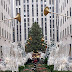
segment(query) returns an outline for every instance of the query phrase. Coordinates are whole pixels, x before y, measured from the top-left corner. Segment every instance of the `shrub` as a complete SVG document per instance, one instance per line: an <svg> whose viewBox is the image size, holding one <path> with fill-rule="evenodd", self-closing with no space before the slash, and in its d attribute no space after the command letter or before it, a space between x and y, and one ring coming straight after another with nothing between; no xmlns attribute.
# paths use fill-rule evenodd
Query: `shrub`
<svg viewBox="0 0 72 72"><path fill-rule="evenodd" d="M24 68L24 66L19 66L19 72L21 72Z"/></svg>
<svg viewBox="0 0 72 72"><path fill-rule="evenodd" d="M44 63L47 64L47 62L48 58L45 58Z"/></svg>

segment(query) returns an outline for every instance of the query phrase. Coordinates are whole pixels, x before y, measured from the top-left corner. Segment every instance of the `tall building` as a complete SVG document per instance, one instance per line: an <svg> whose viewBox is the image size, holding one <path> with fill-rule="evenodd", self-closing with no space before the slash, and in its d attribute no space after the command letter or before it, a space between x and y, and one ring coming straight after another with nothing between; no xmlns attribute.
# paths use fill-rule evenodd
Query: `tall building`
<svg viewBox="0 0 72 72"><path fill-rule="evenodd" d="M11 20L5 20L3 19L11 19L11 0L0 0L0 20L3 20L5 21L0 21L0 59L4 57L9 55L10 53L11 44L12 40L12 27Z"/></svg>
<svg viewBox="0 0 72 72"><path fill-rule="evenodd" d="M42 32L44 36L45 41L48 45L50 43L50 39L51 40L57 41L56 34L56 15L52 13L47 15L48 16L44 16L44 12L43 14L44 10L44 9L47 5L49 7L51 12L56 12L56 0L13 0L13 17L15 17L17 13L20 13L21 15L21 23L20 23L16 20L13 22L15 23L14 26L15 24L14 29L14 33L13 37L14 35L14 40L15 42L19 42L22 43L23 47L24 45L25 44L27 39L28 39L28 33L33 23L36 22L39 24L42 29Z"/></svg>
<svg viewBox="0 0 72 72"><path fill-rule="evenodd" d="M51 13L50 13L48 18L49 18L50 30L50 40L52 40L56 42L57 40L56 36L57 38L56 33L56 14L53 13L56 13L56 0L48 0L49 2L49 6L50 12L53 12Z"/></svg>
<svg viewBox="0 0 72 72"><path fill-rule="evenodd" d="M72 0L59 0L59 13L66 16L59 16L59 41L63 41L64 47L63 46L64 54L70 56L68 57L72 58L72 5L71 7L72 3ZM67 16L69 17L66 17Z"/></svg>

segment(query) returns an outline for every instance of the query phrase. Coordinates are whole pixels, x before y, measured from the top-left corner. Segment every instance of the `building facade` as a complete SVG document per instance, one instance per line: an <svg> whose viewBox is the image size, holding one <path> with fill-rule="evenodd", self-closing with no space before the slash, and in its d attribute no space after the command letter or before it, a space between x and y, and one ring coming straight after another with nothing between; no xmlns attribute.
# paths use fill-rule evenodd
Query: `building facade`
<svg viewBox="0 0 72 72"><path fill-rule="evenodd" d="M1 19L0 24L0 59L2 59L4 57L9 55L10 53L11 44L12 40L12 27L11 20L4 20L5 19L11 19L11 0L0 0L0 21ZM2 21L3 19L4 21Z"/></svg>
<svg viewBox="0 0 72 72"><path fill-rule="evenodd" d="M72 1L70 0L59 0L59 13L63 15L66 15L64 16L59 16L59 41L63 41L64 46L63 49L65 50L64 53L64 54L69 56L71 59L72 57L72 8L71 4L72 6ZM67 16L69 17L66 17ZM66 53L67 53L68 54L66 54Z"/></svg>

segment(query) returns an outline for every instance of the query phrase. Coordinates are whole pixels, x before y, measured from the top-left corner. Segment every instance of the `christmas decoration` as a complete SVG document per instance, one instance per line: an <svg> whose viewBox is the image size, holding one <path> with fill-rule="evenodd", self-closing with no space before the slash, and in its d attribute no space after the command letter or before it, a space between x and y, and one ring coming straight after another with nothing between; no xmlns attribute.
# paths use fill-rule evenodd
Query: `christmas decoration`
<svg viewBox="0 0 72 72"><path fill-rule="evenodd" d="M34 23L33 24L29 32L28 37L29 37L26 44L27 49L26 47L25 50L27 52L29 52L34 51L32 52L37 53L37 51L40 51L44 52L46 48L46 44L44 42L42 31L42 30L36 22ZM41 45L44 44L44 46ZM30 44L29 45L29 43L30 43ZM43 50L41 50L41 49L42 49Z"/></svg>

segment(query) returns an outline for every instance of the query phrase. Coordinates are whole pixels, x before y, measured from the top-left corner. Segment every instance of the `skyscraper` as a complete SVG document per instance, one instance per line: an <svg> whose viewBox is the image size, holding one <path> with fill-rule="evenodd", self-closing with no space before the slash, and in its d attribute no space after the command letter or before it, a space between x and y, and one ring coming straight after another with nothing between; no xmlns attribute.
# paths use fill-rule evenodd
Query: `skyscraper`
<svg viewBox="0 0 72 72"><path fill-rule="evenodd" d="M12 39L12 25L11 20L5 20L3 19L11 19L11 0L0 0L0 20L3 20L5 21L0 21L0 59L4 57L5 56L9 55L10 54L10 50ZM8 53L7 54L7 52L8 52Z"/></svg>
<svg viewBox="0 0 72 72"><path fill-rule="evenodd" d="M25 43L28 38L28 33L33 23L36 22L39 24L42 29L42 32L44 36L45 41L47 44L50 43L50 39L56 41L57 40L56 37L56 29L55 31L56 25L55 26L56 22L55 18L56 20L55 16L57 16L52 13L46 16L45 17L43 11L44 13L44 9L47 5L49 7L51 12L55 12L56 10L56 2L53 0L13 0L13 16L17 16L15 15L19 12L21 15L21 23L18 24L17 19L15 22L15 42L19 42L18 41L22 43L22 44L26 44Z"/></svg>

